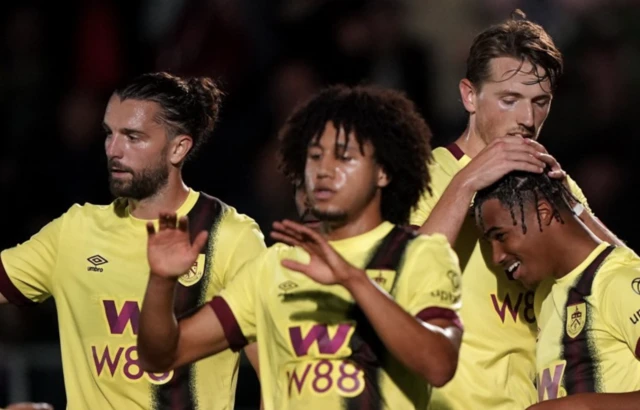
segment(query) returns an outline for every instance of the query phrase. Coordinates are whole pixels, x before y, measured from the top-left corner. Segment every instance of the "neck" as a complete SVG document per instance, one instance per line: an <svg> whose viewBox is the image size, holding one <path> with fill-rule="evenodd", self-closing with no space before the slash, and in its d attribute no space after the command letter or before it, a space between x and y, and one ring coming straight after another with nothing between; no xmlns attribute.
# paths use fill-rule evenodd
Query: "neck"
<svg viewBox="0 0 640 410"><path fill-rule="evenodd" d="M128 199L129 210L131 215L139 219L149 220L158 219L160 212L175 212L185 201L188 196L189 189L184 183L179 175L173 177L170 175L168 183L152 196L141 200Z"/></svg>
<svg viewBox="0 0 640 410"><path fill-rule="evenodd" d="M597 247L602 241L591 232L577 217L572 214L563 214L562 216L566 224L558 226L559 234L551 236L555 239L553 244L550 245L554 247L554 254L558 256L554 264L553 275L556 279L560 279L570 273L584 261Z"/></svg>
<svg viewBox="0 0 640 410"><path fill-rule="evenodd" d="M463 134L458 138L455 142L465 154L471 158L475 157L479 152L487 146L484 140L474 131L476 127L473 127L470 119L469 123Z"/></svg>
<svg viewBox="0 0 640 410"><path fill-rule="evenodd" d="M375 200L371 201L367 207L355 218L347 218L347 221L339 224L335 224L327 221L323 221L322 231L325 237L331 241L345 239L361 235L372 230L380 225L383 221L381 213L380 200L379 195Z"/></svg>

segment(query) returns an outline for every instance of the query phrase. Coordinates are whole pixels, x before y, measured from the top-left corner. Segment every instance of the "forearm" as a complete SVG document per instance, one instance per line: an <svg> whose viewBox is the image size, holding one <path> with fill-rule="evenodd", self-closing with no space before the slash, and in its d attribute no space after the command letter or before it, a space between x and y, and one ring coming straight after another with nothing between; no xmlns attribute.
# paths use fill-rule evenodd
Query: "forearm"
<svg viewBox="0 0 640 410"><path fill-rule="evenodd" d="M141 311L138 338L138 352L140 360L145 370L164 371L174 362L178 346L179 330L173 307L174 292L176 284L175 280L160 278L151 275L147 288Z"/></svg>
<svg viewBox="0 0 640 410"><path fill-rule="evenodd" d="M558 399L545 401L530 407L528 410L608 410L612 409L621 410L637 410L640 406L640 391L626 393L586 393L573 395Z"/></svg>
<svg viewBox="0 0 640 410"><path fill-rule="evenodd" d="M585 210L579 217L586 226L600 239L614 245L619 246L626 247L627 245L613 234L599 219L594 216L589 212Z"/></svg>
<svg viewBox="0 0 640 410"><path fill-rule="evenodd" d="M452 246L454 245L464 222L469 212L469 208L475 191L469 188L467 183L464 178L464 174L458 173L452 180L432 210L427 219L418 231L424 234L428 234L439 233L445 235Z"/></svg>
<svg viewBox="0 0 640 410"><path fill-rule="evenodd" d="M385 291L379 288L363 273L353 275L354 279L346 285L378 336L392 355L408 368L424 377L432 385L439 387L447 383L453 376L457 367L458 349L449 338L453 330L445 329L422 322L408 313L395 302Z"/></svg>

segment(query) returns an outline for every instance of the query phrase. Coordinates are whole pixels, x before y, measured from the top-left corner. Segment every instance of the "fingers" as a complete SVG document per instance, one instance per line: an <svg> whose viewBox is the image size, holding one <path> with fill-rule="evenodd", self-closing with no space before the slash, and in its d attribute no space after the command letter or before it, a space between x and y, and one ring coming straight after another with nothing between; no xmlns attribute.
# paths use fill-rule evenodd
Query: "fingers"
<svg viewBox="0 0 640 410"><path fill-rule="evenodd" d="M152 236L156 233L155 230L154 223L152 222L147 222L146 227L148 235L149 236L151 237Z"/></svg>
<svg viewBox="0 0 640 410"><path fill-rule="evenodd" d="M178 229L184 232L188 232L189 226L189 221L187 216L183 216L178 219Z"/></svg>
<svg viewBox="0 0 640 410"><path fill-rule="evenodd" d="M534 146L526 143L527 139L520 137L503 137L495 140L483 151L486 152L485 156L490 156L495 158L506 157L512 153L525 153L538 160L538 157L542 152Z"/></svg>
<svg viewBox="0 0 640 410"><path fill-rule="evenodd" d="M278 231L271 231L270 236L276 241L281 242L291 246L297 246L301 247L301 242L295 238L289 235L282 233Z"/></svg>
<svg viewBox="0 0 640 410"><path fill-rule="evenodd" d="M272 225L273 228L275 232L278 232L287 236L295 239L298 241L303 241L303 235L302 235L298 232L296 230L292 229L287 226L282 222L275 221Z"/></svg>
<svg viewBox="0 0 640 410"><path fill-rule="evenodd" d="M525 138L525 143L533 147L538 151L542 153L547 154L548 152L544 146L535 140L529 138Z"/></svg>
<svg viewBox="0 0 640 410"><path fill-rule="evenodd" d="M167 229L175 229L177 225L177 217L176 213L167 213L161 212L159 215L159 231L161 231Z"/></svg>
<svg viewBox="0 0 640 410"><path fill-rule="evenodd" d="M526 171L539 173L543 171L546 165L543 161L525 152L517 152L513 151L515 152L510 152L505 155L505 160L501 162L504 164L508 163L515 167L514 169ZM525 167L526 169L521 168Z"/></svg>
<svg viewBox="0 0 640 410"><path fill-rule="evenodd" d="M567 176L566 172L562 170L558 170L560 171L550 171L548 172L548 176L553 179L564 180Z"/></svg>
<svg viewBox="0 0 640 410"><path fill-rule="evenodd" d="M281 223L290 231L295 232L298 236L302 237L306 237L311 239L315 242L319 244L324 242L324 238L319 234L315 231L299 223L289 220L285 220Z"/></svg>
<svg viewBox="0 0 640 410"><path fill-rule="evenodd" d="M201 249L205 246L208 236L208 232L205 230L203 230L196 236L193 242L192 247L197 253L200 253Z"/></svg>
<svg viewBox="0 0 640 410"><path fill-rule="evenodd" d="M281 265L286 268L295 271L308 275L309 267L309 265L303 264L299 262L292 260L286 259L281 260Z"/></svg>
<svg viewBox="0 0 640 410"><path fill-rule="evenodd" d="M539 160L540 159L550 168L551 172L559 172L564 173L560 164L559 163L552 155L548 154L542 154L542 153L538 155Z"/></svg>
<svg viewBox="0 0 640 410"><path fill-rule="evenodd" d="M171 228L176 228L177 224L177 216L175 213L171 213L167 215L168 225Z"/></svg>

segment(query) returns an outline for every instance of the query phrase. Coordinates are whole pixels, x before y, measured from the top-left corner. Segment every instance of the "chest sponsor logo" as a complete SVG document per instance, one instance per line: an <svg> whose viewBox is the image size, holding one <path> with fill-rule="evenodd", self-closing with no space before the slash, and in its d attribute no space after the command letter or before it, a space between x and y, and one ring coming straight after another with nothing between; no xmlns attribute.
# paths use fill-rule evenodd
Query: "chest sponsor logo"
<svg viewBox="0 0 640 410"><path fill-rule="evenodd" d="M565 326L567 335L571 338L577 337L582 331L584 327L586 320L586 305L583 301L583 303L574 304L566 307L566 326Z"/></svg>
<svg viewBox="0 0 640 410"><path fill-rule="evenodd" d="M102 300L103 319L106 323L107 335L101 343L92 344L89 349L93 365L94 378L99 379L117 379L129 382L146 382L159 385L169 382L173 377L174 372L158 373L150 373L143 371L140 366L135 338L138 333L140 310L140 302L132 300L117 301L113 300Z"/></svg>
<svg viewBox="0 0 640 410"><path fill-rule="evenodd" d="M562 386L562 382L566 366L566 361L556 361L544 369L538 376L537 383L538 401L558 399L556 398L566 397L566 391Z"/></svg>
<svg viewBox="0 0 640 410"><path fill-rule="evenodd" d="M87 271L99 272L103 272L104 269L100 266L108 263L107 259L98 254L97 254L87 258L87 260L92 266L87 267Z"/></svg>
<svg viewBox="0 0 640 410"><path fill-rule="evenodd" d="M354 397L363 392L365 386L364 373L358 365L348 358L351 354L349 342L355 328L349 324L330 325L324 324L315 324L310 327L306 327L306 333L301 326L289 327L289 337L293 352L298 360L291 361L286 367L286 374L289 397L307 394L335 394L345 397Z"/></svg>
<svg viewBox="0 0 640 410"><path fill-rule="evenodd" d="M513 323L517 323L519 317L521 322L525 322L532 325L536 320L534 309L534 291L527 291L525 292L520 292L514 297L514 293L506 292L501 299L497 294L490 294L492 304L495 311L499 317L500 321L504 324L513 321Z"/></svg>
<svg viewBox="0 0 640 410"><path fill-rule="evenodd" d="M188 287L198 283L203 276L206 260L205 254L199 254L198 258L189 271L180 277L178 281L184 286Z"/></svg>

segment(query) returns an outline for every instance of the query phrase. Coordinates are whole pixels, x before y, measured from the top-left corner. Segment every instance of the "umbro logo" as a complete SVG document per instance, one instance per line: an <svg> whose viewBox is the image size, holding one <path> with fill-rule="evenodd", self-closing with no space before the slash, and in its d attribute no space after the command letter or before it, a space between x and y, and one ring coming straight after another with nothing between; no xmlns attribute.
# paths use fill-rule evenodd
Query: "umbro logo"
<svg viewBox="0 0 640 410"><path fill-rule="evenodd" d="M294 289L299 286L294 282L290 281L286 281L286 282L281 283L278 287L285 292Z"/></svg>
<svg viewBox="0 0 640 410"><path fill-rule="evenodd" d="M108 260L107 260L103 257L97 254L88 258L86 260L94 266L91 266L87 267L87 271L99 272L103 272L103 268L99 267L101 265L108 263Z"/></svg>

